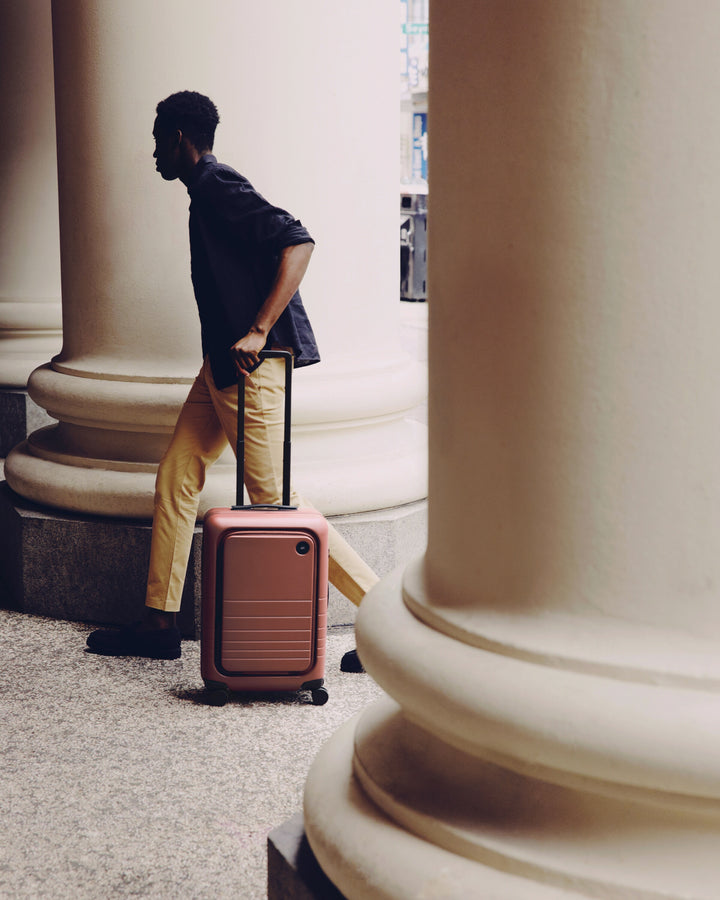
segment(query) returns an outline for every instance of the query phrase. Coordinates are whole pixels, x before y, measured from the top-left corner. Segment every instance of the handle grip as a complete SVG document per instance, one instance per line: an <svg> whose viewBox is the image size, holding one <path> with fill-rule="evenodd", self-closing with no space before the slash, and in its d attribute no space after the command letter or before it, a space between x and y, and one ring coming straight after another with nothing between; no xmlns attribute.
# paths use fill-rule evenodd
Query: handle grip
<svg viewBox="0 0 720 900"><path fill-rule="evenodd" d="M288 507L290 500L291 436L292 369L293 365L293 355L287 350L264 350L259 354L261 359L274 358L283 358L285 362L284 434L283 441L283 474L282 505ZM236 508L243 508L244 469L245 465L245 376L240 374L238 385L238 413L236 450L237 464L236 493Z"/></svg>

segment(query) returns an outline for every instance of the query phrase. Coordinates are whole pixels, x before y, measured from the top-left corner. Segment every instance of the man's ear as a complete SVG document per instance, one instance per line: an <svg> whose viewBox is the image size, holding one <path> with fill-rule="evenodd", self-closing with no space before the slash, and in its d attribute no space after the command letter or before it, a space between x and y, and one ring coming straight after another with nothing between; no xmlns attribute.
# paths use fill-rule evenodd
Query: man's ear
<svg viewBox="0 0 720 900"><path fill-rule="evenodd" d="M188 162L188 164L194 166L202 154L198 150L193 142L190 138L184 135L182 131L178 130L179 140L179 152L182 159Z"/></svg>

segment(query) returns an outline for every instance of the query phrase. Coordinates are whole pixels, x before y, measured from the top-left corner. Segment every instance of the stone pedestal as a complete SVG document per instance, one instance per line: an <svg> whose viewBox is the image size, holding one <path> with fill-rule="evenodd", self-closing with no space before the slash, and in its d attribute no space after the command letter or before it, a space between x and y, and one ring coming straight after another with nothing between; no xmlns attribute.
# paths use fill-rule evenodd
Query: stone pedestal
<svg viewBox="0 0 720 900"><path fill-rule="evenodd" d="M4 459L13 448L19 444L32 432L38 429L53 424L53 419L42 409L30 399L25 389L15 388L0 388L0 459Z"/></svg>
<svg viewBox="0 0 720 900"><path fill-rule="evenodd" d="M5 607L36 615L107 625L122 625L138 621L143 613L150 545L151 526L144 521L73 515L36 506L18 497L2 482L0 486L0 530L4 537L0 547L0 563L2 603ZM191 551L178 626L185 638L199 638L201 586L200 585L202 530L197 527Z"/></svg>
<svg viewBox="0 0 720 900"><path fill-rule="evenodd" d="M112 625L128 624L142 618L152 528L148 521L65 513L38 506L14 494L5 482L0 482L0 593L0 603L6 607L49 617ZM381 576L419 553L426 540L426 503L416 503L401 508L330 519L336 528ZM197 526L191 550L179 622L184 637L199 638L201 591L202 528ZM358 609L332 586L330 590L328 622L330 627L354 624Z"/></svg>
<svg viewBox="0 0 720 900"><path fill-rule="evenodd" d="M267 900L346 900L329 880L315 859L304 832L302 814L296 814L292 819L272 831L268 837L268 889Z"/></svg>

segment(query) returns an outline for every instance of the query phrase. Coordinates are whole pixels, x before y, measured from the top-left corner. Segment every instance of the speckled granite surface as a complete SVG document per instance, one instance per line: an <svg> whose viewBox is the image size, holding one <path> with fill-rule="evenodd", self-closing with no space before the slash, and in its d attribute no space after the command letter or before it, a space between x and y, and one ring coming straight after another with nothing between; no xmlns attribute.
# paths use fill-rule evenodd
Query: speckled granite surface
<svg viewBox="0 0 720 900"><path fill-rule="evenodd" d="M327 682L331 700L323 707L312 707L308 694L235 699L222 709L204 705L198 643L184 642L180 661L155 661L99 657L83 652L88 626L0 611L0 896L5 900L74 900L134 897L182 900L260 900L266 896L266 838L269 831L299 811L306 772L319 747L342 723L381 693L368 676L339 673L341 654L355 645L352 629L330 630Z"/></svg>

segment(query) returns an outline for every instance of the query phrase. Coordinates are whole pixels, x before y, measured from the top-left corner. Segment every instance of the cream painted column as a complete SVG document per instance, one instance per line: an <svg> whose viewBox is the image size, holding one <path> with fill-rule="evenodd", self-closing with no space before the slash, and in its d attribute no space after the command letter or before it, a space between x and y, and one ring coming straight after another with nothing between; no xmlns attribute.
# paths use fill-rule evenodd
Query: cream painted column
<svg viewBox="0 0 720 900"><path fill-rule="evenodd" d="M60 264L59 252L50 0L30 0L20 3L4 0L0 4L0 111L6 138L0 161L0 385L24 389L31 371L59 349L61 341Z"/></svg>
<svg viewBox="0 0 720 900"><path fill-rule="evenodd" d="M318 336L324 364L298 374L294 473L297 486L328 514L387 507L421 498L426 492L424 443L405 415L422 398L423 373L398 351L397 205L396 20L382 0L364 5L360 18L350 7L324 0L262 4L217 0L201 13L191 1L57 0L53 3L60 184L64 344L62 352L33 375L29 386L33 398L61 421L57 427L37 432L7 459L6 475L13 489L38 502L82 512L139 517L151 515L155 468L189 384L200 366L199 327L190 282L187 225L188 197L182 184L165 184L154 171L151 132L156 102L176 90L191 88L209 94L221 109L216 155L245 173L268 198L301 217L319 243L303 293ZM234 495L233 461L229 452L208 479L201 507L229 503Z"/></svg>
<svg viewBox="0 0 720 900"><path fill-rule="evenodd" d="M401 898L686 898L716 900L720 881L720 411L720 164L719 5L635 0L459 3L431 7L430 457L429 538L426 556L378 585L362 604L358 621L358 650L369 672L390 695L335 735L316 760L306 786L306 831L322 867L349 900Z"/></svg>

